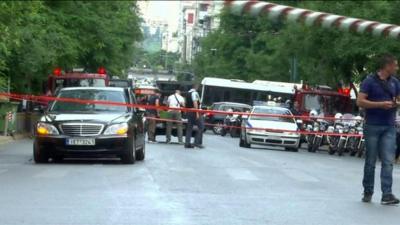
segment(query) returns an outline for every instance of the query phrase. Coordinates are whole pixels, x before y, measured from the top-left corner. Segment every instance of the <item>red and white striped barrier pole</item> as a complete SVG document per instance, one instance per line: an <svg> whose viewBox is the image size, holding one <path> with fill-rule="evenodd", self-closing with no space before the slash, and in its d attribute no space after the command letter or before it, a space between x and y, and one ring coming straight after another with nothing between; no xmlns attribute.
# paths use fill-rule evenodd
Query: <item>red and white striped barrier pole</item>
<svg viewBox="0 0 400 225"><path fill-rule="evenodd" d="M244 13L248 13L253 16L258 16L265 15L271 20L285 19L290 22L298 23L302 23L308 26L318 26L323 28L340 30L346 32L352 31L361 34L371 34L375 36L380 36L394 38L399 38L400 34L400 26L396 25L383 23L356 18L349 17L333 14L292 7L273 3L249 0L245 1L233 0L225 0L225 7L227 7L232 14L241 15Z"/></svg>

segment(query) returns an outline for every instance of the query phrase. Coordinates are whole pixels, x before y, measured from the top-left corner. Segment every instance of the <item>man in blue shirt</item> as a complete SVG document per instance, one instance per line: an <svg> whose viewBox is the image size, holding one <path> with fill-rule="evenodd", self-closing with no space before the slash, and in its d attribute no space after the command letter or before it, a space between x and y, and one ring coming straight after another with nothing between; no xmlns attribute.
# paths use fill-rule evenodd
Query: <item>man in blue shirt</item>
<svg viewBox="0 0 400 225"><path fill-rule="evenodd" d="M358 106L364 108L366 112L364 131L366 143L366 157L365 161L363 183L364 191L363 202L370 202L374 191L375 166L378 155L381 160L381 185L382 195L381 204L398 204L399 200L392 193L392 174L396 148L396 131L395 124L397 101L400 97L400 85L399 80L393 76L398 71L398 63L396 58L388 53L380 57L377 62L377 72L370 75L362 82L359 95L357 101Z"/></svg>

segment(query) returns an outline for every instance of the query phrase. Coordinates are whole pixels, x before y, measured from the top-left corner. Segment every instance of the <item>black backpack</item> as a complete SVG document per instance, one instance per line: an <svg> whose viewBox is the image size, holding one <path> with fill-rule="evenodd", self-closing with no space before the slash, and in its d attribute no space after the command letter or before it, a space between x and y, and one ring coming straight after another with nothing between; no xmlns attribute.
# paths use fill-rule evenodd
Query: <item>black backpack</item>
<svg viewBox="0 0 400 225"><path fill-rule="evenodd" d="M193 100L192 97L192 93L194 93L190 91L186 93L186 107L189 108L194 108Z"/></svg>

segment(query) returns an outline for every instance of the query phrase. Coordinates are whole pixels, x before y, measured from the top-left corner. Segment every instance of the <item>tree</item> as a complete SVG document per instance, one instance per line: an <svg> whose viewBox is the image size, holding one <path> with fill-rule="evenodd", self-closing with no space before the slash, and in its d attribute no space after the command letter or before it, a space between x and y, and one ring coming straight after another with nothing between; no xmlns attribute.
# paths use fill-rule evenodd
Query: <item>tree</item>
<svg viewBox="0 0 400 225"><path fill-rule="evenodd" d="M5 34L0 37L0 73L11 78L14 90L39 91L42 82L53 69L58 66L67 69L82 67L94 72L99 66L105 67L110 74L121 74L122 70L130 67L133 63L132 59L136 50L135 43L141 40L142 36L139 24L140 19L137 15L136 1L114 1L110 2L90 1L37 1L29 2L8 1L1 2L0 19L0 31Z"/></svg>
<svg viewBox="0 0 400 225"><path fill-rule="evenodd" d="M265 17L252 18L248 15L237 16L224 11L221 15L221 27L201 41L203 51L197 55L194 63L196 74L202 76L215 76L248 80L260 79L284 81L293 81L291 75L291 61L296 57L298 65L299 76L296 81L302 80L314 84L322 84L335 85L341 81L349 82L358 81L369 72L373 71L372 58L379 53L386 52L398 53L400 47L395 40L324 29L317 27L307 27L297 24L290 24L281 21L271 22ZM337 14L396 24L400 23L399 9L400 3L396 1L343 1L339 2L329 1L275 1L276 3L293 5L297 7Z"/></svg>
<svg viewBox="0 0 400 225"><path fill-rule="evenodd" d="M173 71L175 68L175 66L179 59L179 53L172 52L168 52L164 50L162 50L155 52L148 52L143 49L139 49L136 53L134 57L134 60L136 67L141 68L146 65L146 68L150 68L154 69L158 68L158 70L164 70Z"/></svg>

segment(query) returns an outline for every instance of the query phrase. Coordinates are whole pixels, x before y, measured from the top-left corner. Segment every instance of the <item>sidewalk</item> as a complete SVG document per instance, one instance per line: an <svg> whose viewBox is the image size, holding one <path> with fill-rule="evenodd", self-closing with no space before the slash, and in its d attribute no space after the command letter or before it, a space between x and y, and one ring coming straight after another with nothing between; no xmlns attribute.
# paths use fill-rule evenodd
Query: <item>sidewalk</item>
<svg viewBox="0 0 400 225"><path fill-rule="evenodd" d="M0 136L0 145L2 145L18 140L24 139L29 137L30 135L29 133L25 133L23 134L16 134L13 136Z"/></svg>

